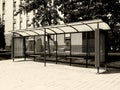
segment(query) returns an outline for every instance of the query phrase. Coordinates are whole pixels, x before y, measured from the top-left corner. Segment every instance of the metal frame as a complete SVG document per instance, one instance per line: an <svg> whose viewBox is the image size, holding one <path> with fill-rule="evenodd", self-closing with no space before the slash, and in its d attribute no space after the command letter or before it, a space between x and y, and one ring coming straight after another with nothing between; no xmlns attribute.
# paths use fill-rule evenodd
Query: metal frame
<svg viewBox="0 0 120 90"><path fill-rule="evenodd" d="M12 31L13 35L13 46L12 44L13 50L12 48L13 52L12 51L13 60L14 62L14 40L15 36L14 38L14 33L18 34L22 36L22 34L19 33L22 32L27 34L27 36L23 36L24 37L35 36L39 35L37 36L43 35L44 37L44 66L46 66L46 54L47 56L46 51L46 38L47 34L54 35L56 35L56 42L57 40L57 35L60 34L70 34L70 40L71 38L71 34L74 33L79 33L86 32L86 45L87 43L86 48L86 68L87 66L89 53L88 48L88 35L87 33L91 31L95 31L95 67L97 68L97 72L99 73L100 63L100 32L101 26L100 28L100 23L102 23L106 25L106 27L104 27L104 30L109 30L110 28L108 25L100 20L96 21L89 21L88 23L86 22L74 23L61 25L51 26L46 27L34 28L35 30L28 29L25 31L25 29L24 31L22 30ZM73 26L77 26L75 25L85 25L90 28L89 30L85 31L81 30L83 31L78 30ZM75 30L74 32L72 31L73 32L69 31L69 32L63 29L60 28L62 27L69 27ZM58 47L56 43L56 65L58 61L58 57L57 59L58 55L57 48ZM92 28L89 24L94 24L94 22L96 26L97 24L97 26L96 30ZM62 33L57 32L57 30L53 30L52 28L56 28L62 31ZM36 33L34 34L36 35L31 35L28 33L26 31L29 31ZM41 33L38 33L34 31L37 30L43 31L44 33L45 34ZM70 43L70 58L71 56L71 47L72 49L71 44L71 40ZM54 33L49 33L47 30L47 29L53 32ZM70 59L70 66L72 62ZM35 50L34 51L35 53Z"/></svg>
<svg viewBox="0 0 120 90"><path fill-rule="evenodd" d="M97 69L97 73L99 73L100 61L100 35L99 24L97 24L97 30L95 32L95 66Z"/></svg>
<svg viewBox="0 0 120 90"><path fill-rule="evenodd" d="M46 66L46 29L43 30L45 30L44 41L44 66Z"/></svg>
<svg viewBox="0 0 120 90"><path fill-rule="evenodd" d="M56 63L57 65L58 57L58 50L57 39L57 33L56 36Z"/></svg>
<svg viewBox="0 0 120 90"><path fill-rule="evenodd" d="M88 67L88 62L89 54L88 45L89 47L88 43L89 45L89 39L88 41L89 37L89 33L87 31L86 33L86 67Z"/></svg>

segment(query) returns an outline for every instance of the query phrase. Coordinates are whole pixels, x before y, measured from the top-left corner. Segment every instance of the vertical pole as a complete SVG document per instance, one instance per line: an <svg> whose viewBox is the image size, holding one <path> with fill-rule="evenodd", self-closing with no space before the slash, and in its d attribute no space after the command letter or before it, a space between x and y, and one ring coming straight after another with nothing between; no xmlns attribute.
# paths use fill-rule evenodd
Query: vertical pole
<svg viewBox="0 0 120 90"><path fill-rule="evenodd" d="M72 51L71 40L71 32L70 35L70 58L71 56L72 55ZM70 59L70 67L72 63L72 58L71 58Z"/></svg>
<svg viewBox="0 0 120 90"><path fill-rule="evenodd" d="M26 41L24 36L23 39L23 48L24 56L24 60L26 60L26 42L25 44Z"/></svg>
<svg viewBox="0 0 120 90"><path fill-rule="evenodd" d="M11 56L13 59L14 62L14 32L12 35L12 40L10 41L12 41L11 45L12 44L11 48L12 50L12 54L11 52L12 55ZM13 32L14 30L14 7L15 9L14 4L14 0L13 1Z"/></svg>
<svg viewBox="0 0 120 90"><path fill-rule="evenodd" d="M95 31L95 66L97 69L97 73L99 73L100 63L100 36L99 23L97 23L97 29Z"/></svg>
<svg viewBox="0 0 120 90"><path fill-rule="evenodd" d="M86 69L88 66L88 55L89 54L88 51L89 53L88 48L89 44L88 46L89 43L87 42L89 42L88 38L89 32L86 32Z"/></svg>
<svg viewBox="0 0 120 90"><path fill-rule="evenodd" d="M44 29L44 34L45 32L44 37L44 66L46 66L46 29Z"/></svg>
<svg viewBox="0 0 120 90"><path fill-rule="evenodd" d="M47 41L48 46L48 50L49 58L51 55L50 50L51 52L50 47L50 35L47 35L48 43Z"/></svg>
<svg viewBox="0 0 120 90"><path fill-rule="evenodd" d="M34 37L34 54L35 56L35 35ZM34 61L35 61L35 57L34 56Z"/></svg>
<svg viewBox="0 0 120 90"><path fill-rule="evenodd" d="M14 62L14 36L12 36L12 55L11 55ZM14 34L13 33L13 35L14 35Z"/></svg>
<svg viewBox="0 0 120 90"><path fill-rule="evenodd" d="M58 55L57 51L58 53L57 49L58 51L57 39L57 33L56 36L56 43L55 41L56 47L56 65L58 60L58 56L57 53Z"/></svg>

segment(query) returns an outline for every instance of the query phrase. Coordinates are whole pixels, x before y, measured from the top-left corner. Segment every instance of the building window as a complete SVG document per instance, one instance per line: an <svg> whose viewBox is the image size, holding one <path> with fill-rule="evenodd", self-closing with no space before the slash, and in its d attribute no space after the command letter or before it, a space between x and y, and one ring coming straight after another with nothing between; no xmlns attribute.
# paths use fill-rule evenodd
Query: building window
<svg viewBox="0 0 120 90"><path fill-rule="evenodd" d="M3 25L5 25L5 20L2 20Z"/></svg>
<svg viewBox="0 0 120 90"><path fill-rule="evenodd" d="M16 24L16 19L13 19L13 23Z"/></svg>
<svg viewBox="0 0 120 90"><path fill-rule="evenodd" d="M4 15L5 13L5 3L3 3L3 9L2 7L3 13Z"/></svg>
<svg viewBox="0 0 120 90"><path fill-rule="evenodd" d="M22 23L22 17L20 15L20 23Z"/></svg>
<svg viewBox="0 0 120 90"><path fill-rule="evenodd" d="M13 30L17 29L16 28L16 24L14 22L13 24Z"/></svg>
<svg viewBox="0 0 120 90"><path fill-rule="evenodd" d="M13 4L13 9L15 13L16 10L16 1L14 1Z"/></svg>
<svg viewBox="0 0 120 90"><path fill-rule="evenodd" d="M29 16L27 14L27 22L29 22Z"/></svg>
<svg viewBox="0 0 120 90"><path fill-rule="evenodd" d="M5 20L5 13L3 13L2 16L2 20Z"/></svg>
<svg viewBox="0 0 120 90"><path fill-rule="evenodd" d="M5 3L5 0L3 0L3 3Z"/></svg>

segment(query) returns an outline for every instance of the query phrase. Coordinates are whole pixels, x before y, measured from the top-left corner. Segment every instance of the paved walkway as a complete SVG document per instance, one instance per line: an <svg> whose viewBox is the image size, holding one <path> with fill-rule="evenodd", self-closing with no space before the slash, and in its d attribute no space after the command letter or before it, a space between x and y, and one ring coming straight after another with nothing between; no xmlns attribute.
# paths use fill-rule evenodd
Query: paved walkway
<svg viewBox="0 0 120 90"><path fill-rule="evenodd" d="M44 67L44 64L41 62L26 61L16 60L18 62L12 62L12 60L2 60L4 61L0 61L0 90L119 90L120 88L120 70L116 70L112 69L108 72L110 73L98 74L96 74L96 69L92 68L86 68L73 66L58 64L57 65L53 63L47 63L47 67ZM101 69L100 72L104 72L105 71Z"/></svg>

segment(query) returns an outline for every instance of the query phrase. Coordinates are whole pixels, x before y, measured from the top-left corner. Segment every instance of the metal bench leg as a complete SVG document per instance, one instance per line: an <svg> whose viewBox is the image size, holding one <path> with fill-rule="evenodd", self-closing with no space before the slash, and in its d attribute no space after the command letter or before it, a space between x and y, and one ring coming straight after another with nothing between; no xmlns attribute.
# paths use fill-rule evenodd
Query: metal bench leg
<svg viewBox="0 0 120 90"><path fill-rule="evenodd" d="M70 57L70 67L72 63L72 59Z"/></svg>
<svg viewBox="0 0 120 90"><path fill-rule="evenodd" d="M86 68L88 68L88 57L86 60Z"/></svg>
<svg viewBox="0 0 120 90"><path fill-rule="evenodd" d="M58 61L56 58L56 63L57 65Z"/></svg>
<svg viewBox="0 0 120 90"><path fill-rule="evenodd" d="M34 56L34 60L35 62L35 58Z"/></svg>

